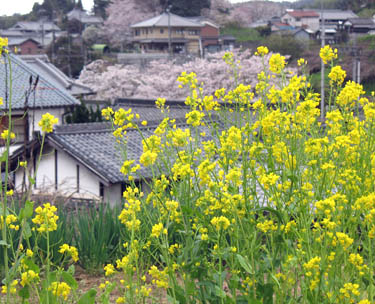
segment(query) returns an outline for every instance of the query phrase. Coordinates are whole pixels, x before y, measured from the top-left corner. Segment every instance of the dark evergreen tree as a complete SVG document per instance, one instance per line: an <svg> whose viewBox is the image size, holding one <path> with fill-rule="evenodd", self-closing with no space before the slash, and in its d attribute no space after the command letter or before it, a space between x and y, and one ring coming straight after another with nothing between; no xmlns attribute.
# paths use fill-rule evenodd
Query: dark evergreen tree
<svg viewBox="0 0 375 304"><path fill-rule="evenodd" d="M102 120L101 111L99 105L96 106L96 110L93 109L93 106L89 106L85 104L85 103L81 101L81 105L78 106L74 108L71 112L71 114L67 115L65 119L67 124L76 123L82 123L97 122L101 122Z"/></svg>
<svg viewBox="0 0 375 304"><path fill-rule="evenodd" d="M110 2L110 0L94 0L94 5L93 10L95 15L100 16L104 19L107 17L106 14L106 9Z"/></svg>
<svg viewBox="0 0 375 304"><path fill-rule="evenodd" d="M188 1L184 0L160 0L160 2L164 9L166 9L170 4L171 6L171 12L178 15L187 17L192 16L200 16L201 14L201 10L205 8L209 8L210 6L210 0L192 0Z"/></svg>

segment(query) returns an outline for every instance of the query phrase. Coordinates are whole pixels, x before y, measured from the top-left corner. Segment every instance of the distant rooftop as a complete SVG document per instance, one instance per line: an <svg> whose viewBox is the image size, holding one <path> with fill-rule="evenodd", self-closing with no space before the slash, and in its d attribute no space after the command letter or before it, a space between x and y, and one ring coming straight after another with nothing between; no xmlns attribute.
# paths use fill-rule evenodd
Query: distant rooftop
<svg viewBox="0 0 375 304"><path fill-rule="evenodd" d="M319 15L316 11L310 10L295 10L291 11L287 11L288 14L294 17L299 18L310 18L319 17Z"/></svg>
<svg viewBox="0 0 375 304"><path fill-rule="evenodd" d="M67 16L68 20L78 20L83 23L90 24L99 24L103 23L103 19L100 17L92 15L88 15L86 12L80 9L76 8L73 9L73 10L67 13Z"/></svg>
<svg viewBox="0 0 375 304"><path fill-rule="evenodd" d="M38 21L40 22L26 21L20 21L10 28L8 28L8 30L12 30L31 31L35 32L42 31L61 31L61 30L58 26L51 22L46 22Z"/></svg>
<svg viewBox="0 0 375 304"><path fill-rule="evenodd" d="M54 65L50 61L47 55L42 54L40 55L20 55L19 57L23 60L30 66L34 69L38 75L41 75L50 80L53 85L60 88L65 89L70 93L75 96L80 95L86 95L94 93L89 87L83 85L76 82L76 80L71 78L66 75Z"/></svg>
<svg viewBox="0 0 375 304"><path fill-rule="evenodd" d="M170 13L170 19L168 22L169 16L168 18L168 13L164 13L160 15L144 21L131 25L132 28L154 27L167 27L170 22L170 27L200 27L204 26L201 23L193 21L187 18L181 17L177 15Z"/></svg>
<svg viewBox="0 0 375 304"><path fill-rule="evenodd" d="M325 19L332 20L345 20L351 18L358 18L358 17L353 11L349 10L326 10L326 8L323 12L323 16ZM317 14L318 13L320 18L321 18L322 12L319 10L317 10Z"/></svg>

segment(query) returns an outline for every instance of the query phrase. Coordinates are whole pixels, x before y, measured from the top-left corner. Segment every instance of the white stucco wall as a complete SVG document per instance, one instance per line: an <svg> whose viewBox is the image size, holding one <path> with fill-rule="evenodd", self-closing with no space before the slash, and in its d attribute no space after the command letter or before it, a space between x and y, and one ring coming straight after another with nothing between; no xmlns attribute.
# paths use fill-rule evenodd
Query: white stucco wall
<svg viewBox="0 0 375 304"><path fill-rule="evenodd" d="M58 184L56 190L55 183L55 149L46 145L36 176L36 190L33 186L33 193L53 193L57 195L61 195L67 197L94 199L100 199L100 179L92 172L69 155L64 151L57 149L57 180ZM109 201L112 205L121 201L121 184L115 184L104 188L104 193L105 201ZM15 175L15 187L19 192L22 188L23 174L24 170L23 168L19 168ZM79 191L77 191L77 164L79 167ZM31 173L33 169L33 165L29 159L28 168Z"/></svg>
<svg viewBox="0 0 375 304"><path fill-rule="evenodd" d="M63 115L66 109L62 108L52 108L50 109L42 109L32 110L30 111L29 120L29 127L30 135L32 135L32 131L39 131L41 130L38 124L42 117L42 115L48 112L49 113L57 118L58 118L58 124L62 124L63 120Z"/></svg>
<svg viewBox="0 0 375 304"><path fill-rule="evenodd" d="M56 190L55 183L55 150L53 147L46 145L44 151L41 161L39 165L36 177L36 188L32 188L33 193L51 194L60 196L77 198L92 199L100 199L100 185L101 181L99 177L64 151L57 148L57 178L58 184ZM113 206L121 204L122 200L122 190L121 183L117 183L104 186L104 194L103 201ZM22 187L24 168L18 168L15 174L15 187L16 191L21 191ZM140 186L145 196L151 191L146 183L142 182ZM28 160L28 168L29 172L33 172L33 165L31 160ZM77 191L77 164L79 167L79 191Z"/></svg>
<svg viewBox="0 0 375 304"><path fill-rule="evenodd" d="M31 139L32 133L34 131L40 131L41 129L38 124L41 119L43 114L47 113L47 112L54 116L58 118L58 123L59 125L63 123L63 114L65 113L66 109L61 107L59 108L37 109L33 110L29 110L29 134ZM17 116L21 116L25 113L23 111L15 110L17 111L12 111L12 115Z"/></svg>

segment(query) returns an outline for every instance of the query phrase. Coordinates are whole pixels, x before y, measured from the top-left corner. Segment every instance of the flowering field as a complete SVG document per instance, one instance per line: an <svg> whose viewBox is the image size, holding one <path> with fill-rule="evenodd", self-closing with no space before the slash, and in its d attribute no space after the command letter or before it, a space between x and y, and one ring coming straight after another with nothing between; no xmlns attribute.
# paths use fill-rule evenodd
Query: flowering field
<svg viewBox="0 0 375 304"><path fill-rule="evenodd" d="M39 303L109 303L111 293L116 293L115 303L159 303L156 292L163 293L169 303L374 303L375 171L375 102L367 96L360 85L351 81L345 82L346 74L335 62L338 54L327 45L319 54L329 68L330 85L324 121L320 119L320 95L312 92L306 76L288 73L285 58L278 54L269 55L266 47L259 47L256 53L263 65L263 71L258 74L258 82L254 88L237 82L240 71L232 54L226 54L223 59L231 69L234 89L219 88L213 95L206 95L194 73L182 73L177 82L191 92L185 101L191 108L183 124L168 118L168 110L162 98L155 102L166 117L155 130L153 135L143 139L143 153L140 159L125 159L121 171L132 184L124 193L125 204L118 218L127 237L121 245L122 255L116 261L103 265L106 279L83 295L80 291L71 265L80 259L80 252L71 244L62 244L57 250L61 257L60 263L52 263L50 234L59 229L56 208L48 203L33 210L33 203L28 200L18 213L11 206L11 193L3 187L2 221L3 298L6 303L26 303L30 300ZM135 122L137 114L121 109L117 111L107 108L102 115L113 123L115 136L126 154L127 129L136 129L141 133L147 122L141 127ZM150 190L136 188L136 182L141 166L151 170L153 178L145 181ZM40 123L44 132L51 132L55 119L46 114ZM16 245L10 238L14 230L22 231ZM1 135L9 144L12 132L8 130ZM46 242L46 250L41 250L38 241ZM37 235L35 243L28 242L32 234ZM304 71L305 60L299 59L299 64ZM96 296L96 289L101 289L101 297Z"/></svg>

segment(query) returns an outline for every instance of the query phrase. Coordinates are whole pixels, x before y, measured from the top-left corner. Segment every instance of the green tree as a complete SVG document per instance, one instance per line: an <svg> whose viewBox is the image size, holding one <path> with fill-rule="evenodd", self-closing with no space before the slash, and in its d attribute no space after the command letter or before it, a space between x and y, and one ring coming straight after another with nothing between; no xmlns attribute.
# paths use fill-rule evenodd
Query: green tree
<svg viewBox="0 0 375 304"><path fill-rule="evenodd" d="M93 10L95 15L100 16L104 19L106 19L107 15L106 14L106 9L110 3L110 0L94 0L94 5Z"/></svg>
<svg viewBox="0 0 375 304"><path fill-rule="evenodd" d="M74 108L74 109L70 114L66 116L66 123L70 124L71 123L80 123L97 122L101 122L102 120L101 112L99 106L97 105L95 111L92 105L89 106L85 104L85 103L81 101L81 105Z"/></svg>

